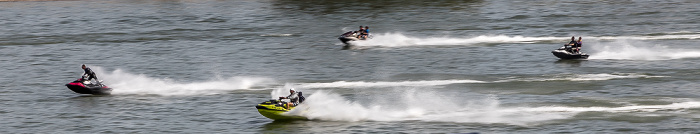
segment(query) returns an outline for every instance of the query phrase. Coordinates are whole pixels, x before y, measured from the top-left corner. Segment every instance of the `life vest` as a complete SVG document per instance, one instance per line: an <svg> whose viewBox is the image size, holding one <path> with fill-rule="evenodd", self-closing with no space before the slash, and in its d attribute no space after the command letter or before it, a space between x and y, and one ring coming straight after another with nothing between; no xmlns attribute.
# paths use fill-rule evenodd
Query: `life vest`
<svg viewBox="0 0 700 134"><path fill-rule="evenodd" d="M301 103L305 101L305 97L303 96L302 92L298 92L298 95L299 99L298 97L299 101L298 99L299 103Z"/></svg>

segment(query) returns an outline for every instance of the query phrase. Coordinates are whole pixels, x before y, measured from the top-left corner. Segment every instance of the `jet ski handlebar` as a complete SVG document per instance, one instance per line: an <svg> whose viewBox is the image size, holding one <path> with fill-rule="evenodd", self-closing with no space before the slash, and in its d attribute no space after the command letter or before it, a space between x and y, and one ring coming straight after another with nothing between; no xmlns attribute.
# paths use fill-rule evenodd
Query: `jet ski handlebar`
<svg viewBox="0 0 700 134"><path fill-rule="evenodd" d="M278 101L280 102L284 102L283 99L288 99L285 97L279 97Z"/></svg>

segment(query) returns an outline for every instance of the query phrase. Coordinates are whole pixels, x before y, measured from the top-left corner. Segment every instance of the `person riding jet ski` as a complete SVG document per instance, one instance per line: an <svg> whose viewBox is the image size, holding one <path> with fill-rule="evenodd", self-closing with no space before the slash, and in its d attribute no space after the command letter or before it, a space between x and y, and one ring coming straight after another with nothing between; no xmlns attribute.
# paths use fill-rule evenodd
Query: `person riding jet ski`
<svg viewBox="0 0 700 134"><path fill-rule="evenodd" d="M83 71L84 69L84 74L82 75L86 75L88 76L87 80L90 81L88 80L94 79L98 82L96 83L99 83L99 79L95 76L97 75L89 68L85 66L87 65L83 64L82 67Z"/></svg>
<svg viewBox="0 0 700 134"><path fill-rule="evenodd" d="M291 105L292 106L296 106L300 103L305 99L302 95L301 97L301 92L296 92L294 88L289 89L290 95L286 97L278 97L281 99L290 99L290 100L285 107L287 109L289 109Z"/></svg>
<svg viewBox="0 0 700 134"><path fill-rule="evenodd" d="M69 89L77 93L82 94L104 95L108 95L111 94L112 89L105 85L100 82L93 71L85 65L83 63L82 68L85 72L82 76L82 77L74 81L67 84L66 85ZM95 81L90 81L91 79L95 79Z"/></svg>
<svg viewBox="0 0 700 134"><path fill-rule="evenodd" d="M577 42L576 43L576 47L575 45L576 49L575 47L577 53L580 53L581 52L582 42L582 37L579 37Z"/></svg>
<svg viewBox="0 0 700 134"><path fill-rule="evenodd" d="M357 38L363 39L367 39L369 34L369 30L370 31L368 26L365 26L360 33L359 37Z"/></svg>
<svg viewBox="0 0 700 134"><path fill-rule="evenodd" d="M586 59L590 56L589 55L581 52L582 38L580 36L578 41L575 41L575 37L572 37L570 42L566 44L564 44L564 46L558 49L552 51L553 55L561 59Z"/></svg>
<svg viewBox="0 0 700 134"><path fill-rule="evenodd" d="M567 51L574 53L578 53L578 51L574 48L578 48L576 47L580 46L578 42L576 41L575 40L575 36L572 36L571 41L567 44L571 45L571 48L573 48Z"/></svg>

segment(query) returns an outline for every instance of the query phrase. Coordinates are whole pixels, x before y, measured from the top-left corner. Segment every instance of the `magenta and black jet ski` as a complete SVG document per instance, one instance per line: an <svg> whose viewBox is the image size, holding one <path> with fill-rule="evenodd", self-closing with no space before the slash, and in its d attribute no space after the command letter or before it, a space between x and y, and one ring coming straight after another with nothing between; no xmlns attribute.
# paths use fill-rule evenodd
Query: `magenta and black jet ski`
<svg viewBox="0 0 700 134"><path fill-rule="evenodd" d="M85 76L84 75L83 77L65 85L71 90L77 93L82 94L103 95L110 95L112 90L112 88L110 88L100 82L96 80L94 84L92 81L86 80Z"/></svg>

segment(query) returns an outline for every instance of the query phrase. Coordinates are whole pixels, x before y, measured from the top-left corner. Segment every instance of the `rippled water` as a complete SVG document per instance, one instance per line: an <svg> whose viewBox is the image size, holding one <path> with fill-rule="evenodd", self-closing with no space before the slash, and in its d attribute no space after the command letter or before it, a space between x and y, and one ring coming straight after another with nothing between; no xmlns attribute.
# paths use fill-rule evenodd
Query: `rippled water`
<svg viewBox="0 0 700 134"><path fill-rule="evenodd" d="M691 133L699 131L700 95L697 72L700 61L700 46L694 45L700 38L700 4L695 1L528 1L473 0L469 1L258 1L144 1L108 0L89 1L0 2L0 65L4 70L0 79L0 133L310 133L567 133ZM314 119L310 121L273 121L260 115L253 106L268 99L286 95L287 88L295 88L305 93L307 100L303 106L307 111L293 111L289 113ZM80 64L87 64L115 91L109 96L78 95L63 86L81 75ZM559 60L549 52L567 42L570 36L583 37L584 51L592 55L588 60ZM353 30L360 25L369 25L374 36L372 40L355 43L356 47L346 51L336 37L343 32Z"/></svg>

